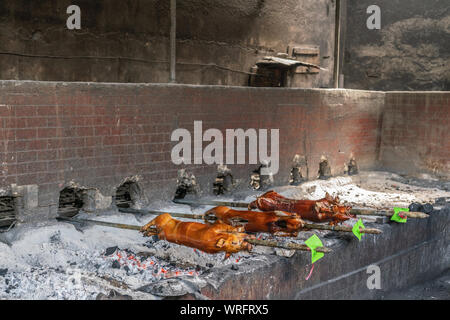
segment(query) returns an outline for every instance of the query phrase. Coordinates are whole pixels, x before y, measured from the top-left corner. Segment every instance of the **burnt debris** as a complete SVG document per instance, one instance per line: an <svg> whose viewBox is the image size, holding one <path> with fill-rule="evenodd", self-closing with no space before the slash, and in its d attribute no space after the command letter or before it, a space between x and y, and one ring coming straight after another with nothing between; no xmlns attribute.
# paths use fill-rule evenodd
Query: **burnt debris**
<svg viewBox="0 0 450 320"><path fill-rule="evenodd" d="M213 184L213 193L216 195L221 195L229 192L232 190L234 183L233 177L231 173L231 170L225 165L219 165L218 168L218 173L216 178Z"/></svg>
<svg viewBox="0 0 450 320"><path fill-rule="evenodd" d="M354 157L352 157L347 165L346 173L349 175L354 175L358 174L358 167L356 161Z"/></svg>
<svg viewBox="0 0 450 320"><path fill-rule="evenodd" d="M325 180L329 179L332 175L331 174L331 168L327 158L326 158L322 156L321 160L319 164L319 172L318 170L319 175L319 179Z"/></svg>
<svg viewBox="0 0 450 320"><path fill-rule="evenodd" d="M253 190L260 190L261 188L261 176L260 171L262 166L261 166L256 169L252 171L250 178L250 185Z"/></svg>
<svg viewBox="0 0 450 320"><path fill-rule="evenodd" d="M292 185L298 185L306 181L308 176L307 160L306 160L305 156L295 155L293 161L293 166L290 173L290 177L289 184Z"/></svg>
<svg viewBox="0 0 450 320"><path fill-rule="evenodd" d="M197 183L196 178L193 174L188 173L185 169L178 170L177 187L175 194L175 199L183 199L188 194L192 194L196 195L199 194L199 187Z"/></svg>
<svg viewBox="0 0 450 320"><path fill-rule="evenodd" d="M419 204L421 203L413 202L415 203L411 203L408 208L410 212L422 212L428 214L432 213L434 210L434 206L428 203L424 204Z"/></svg>
<svg viewBox="0 0 450 320"><path fill-rule="evenodd" d="M268 168L269 167L269 163L262 163L258 168L252 171L250 178L250 185L253 190L265 190L269 188L273 185L273 176L272 174L266 175L261 174L261 170L264 168Z"/></svg>

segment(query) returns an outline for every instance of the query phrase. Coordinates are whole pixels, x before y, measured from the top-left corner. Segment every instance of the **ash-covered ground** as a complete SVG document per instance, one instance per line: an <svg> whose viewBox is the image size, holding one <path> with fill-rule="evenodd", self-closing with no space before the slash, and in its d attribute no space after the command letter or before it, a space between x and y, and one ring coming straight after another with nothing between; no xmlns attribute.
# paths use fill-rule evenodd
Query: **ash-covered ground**
<svg viewBox="0 0 450 320"><path fill-rule="evenodd" d="M164 241L158 241L157 237L146 238L136 231L92 225L80 225L63 222L49 221L37 226L18 226L7 232L0 234L0 299L136 299L161 299L162 296L196 291L194 287L214 280L211 276L218 269L229 268L236 270L249 268L253 265L269 263L275 255L292 256L293 251L256 246L251 253L242 252L224 261L224 254L213 255ZM432 203L437 208L450 200L450 183L425 176L420 179L404 177L386 172L366 172L351 177L345 176L306 182L299 186L290 186L273 188L286 197L316 199L321 198L328 192L355 206L384 209L400 206L407 207L411 202ZM96 214L82 213L77 217L142 226L155 216L119 213L116 209ZM163 211L193 213L204 213L210 206L191 207L169 203L159 203L150 209ZM325 246L330 246L337 240L332 237L325 237L329 231L314 231L323 241ZM295 241L301 243L314 232L302 232L297 239L278 238L279 241ZM250 191L241 196L239 200L251 201L262 192ZM256 236L264 239L270 236L261 234ZM351 225L356 221L349 220L346 224ZM305 254L305 259L309 258L308 253L298 253ZM230 200L237 199L221 197Z"/></svg>

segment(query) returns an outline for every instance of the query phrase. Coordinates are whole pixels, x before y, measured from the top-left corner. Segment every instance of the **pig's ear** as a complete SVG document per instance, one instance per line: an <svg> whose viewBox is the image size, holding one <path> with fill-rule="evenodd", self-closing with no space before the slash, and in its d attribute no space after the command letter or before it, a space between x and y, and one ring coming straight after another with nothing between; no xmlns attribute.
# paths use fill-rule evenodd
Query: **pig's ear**
<svg viewBox="0 0 450 320"><path fill-rule="evenodd" d="M322 207L319 202L316 202L314 208L315 212L318 213L320 212Z"/></svg>
<svg viewBox="0 0 450 320"><path fill-rule="evenodd" d="M220 248L224 247L225 243L225 239L221 238L217 241L216 246L216 247Z"/></svg>

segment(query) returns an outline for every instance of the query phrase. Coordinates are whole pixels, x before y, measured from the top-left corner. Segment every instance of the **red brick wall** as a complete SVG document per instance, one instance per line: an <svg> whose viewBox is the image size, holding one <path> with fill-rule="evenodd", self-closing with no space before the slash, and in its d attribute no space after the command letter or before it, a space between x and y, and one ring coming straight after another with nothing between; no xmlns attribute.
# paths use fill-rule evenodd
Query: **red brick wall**
<svg viewBox="0 0 450 320"><path fill-rule="evenodd" d="M433 173L439 176L450 177L450 92L387 92L382 128L382 141L380 157L383 166L405 173L415 173L422 172Z"/></svg>
<svg viewBox="0 0 450 320"><path fill-rule="evenodd" d="M384 94L364 91L222 87L171 85L66 83L1 81L0 89L0 188L15 185L39 184L39 199L41 207L57 203L59 191L72 180L86 187L97 187L104 195L112 195L119 184L128 176L141 175L141 184L150 200L163 197L170 197L174 194L177 170L183 167L172 165L170 154L173 144L169 138L175 128L193 129L193 120L203 120L203 130L210 128L227 129L280 128L280 171L275 177L277 184L287 184L294 154L307 155L310 178L316 178L321 155L329 156L333 174L341 174L352 151L361 168L373 168L376 164L380 139L381 112L384 102ZM211 192L217 166L193 165L188 167L199 178L202 189ZM231 165L233 175L241 181L242 186L248 185L250 173L257 165Z"/></svg>

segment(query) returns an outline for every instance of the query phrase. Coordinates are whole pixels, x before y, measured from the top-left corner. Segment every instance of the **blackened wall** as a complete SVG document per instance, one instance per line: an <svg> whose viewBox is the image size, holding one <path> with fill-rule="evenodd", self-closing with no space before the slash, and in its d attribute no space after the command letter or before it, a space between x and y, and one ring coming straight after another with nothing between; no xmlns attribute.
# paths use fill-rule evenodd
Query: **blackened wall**
<svg viewBox="0 0 450 320"><path fill-rule="evenodd" d="M344 64L345 88L373 90L450 90L450 40L450 1L444 0L348 0L347 13L347 20ZM366 21L369 16L366 12L369 5L378 5L381 9L381 30L367 30Z"/></svg>
<svg viewBox="0 0 450 320"><path fill-rule="evenodd" d="M61 81L132 82L144 82L163 83L169 81L169 39L170 21L168 0L62 0L56 1L2 0L0 4L0 79ZM328 87L331 83L333 67L335 0L178 0L177 5L177 79L179 83L202 84L247 85L250 69L260 57L286 51L288 46L303 44L320 46L320 64L329 70L316 75L310 75L307 83L312 87ZM81 30L67 30L66 25L66 9L71 3L81 7Z"/></svg>
<svg viewBox="0 0 450 320"><path fill-rule="evenodd" d="M383 114L382 141L380 152L380 157L383 166L390 168L402 173L426 172L432 173L445 179L450 179L450 133L449 129L450 119L450 92L387 92L386 97L386 102Z"/></svg>

